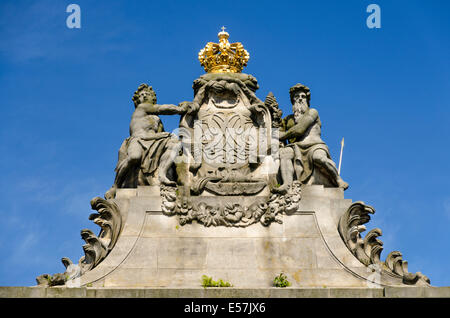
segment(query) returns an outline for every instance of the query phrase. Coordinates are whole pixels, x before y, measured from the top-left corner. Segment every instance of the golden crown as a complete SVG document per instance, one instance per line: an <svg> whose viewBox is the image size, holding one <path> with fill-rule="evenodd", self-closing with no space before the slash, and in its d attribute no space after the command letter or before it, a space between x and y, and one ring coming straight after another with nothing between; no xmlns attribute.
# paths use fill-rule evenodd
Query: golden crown
<svg viewBox="0 0 450 318"><path fill-rule="evenodd" d="M238 42L230 44L228 40L229 34L225 31L225 27L222 27L222 31L218 33L219 43L208 42L206 46L199 52L198 56L201 66L203 66L206 72L211 73L240 73L247 64L249 57L249 53L244 48L242 44Z"/></svg>

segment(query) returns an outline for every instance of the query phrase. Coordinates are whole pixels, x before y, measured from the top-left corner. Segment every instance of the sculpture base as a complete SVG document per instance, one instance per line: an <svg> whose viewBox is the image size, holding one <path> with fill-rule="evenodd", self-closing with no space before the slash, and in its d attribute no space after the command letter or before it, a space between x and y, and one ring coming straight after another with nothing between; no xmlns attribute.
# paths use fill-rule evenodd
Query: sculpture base
<svg viewBox="0 0 450 318"><path fill-rule="evenodd" d="M201 287L203 275L228 282L238 288L269 288L273 286L274 278L283 272L293 288L312 287L363 287L404 286L401 278L383 273L374 276L373 270L364 265L352 254L344 243L338 231L339 218L351 204L351 200L344 199L342 189L314 185L302 187L302 197L299 208L296 212L282 217L282 224L274 223L266 227L258 223L243 228L235 227L213 226L207 227L195 222L181 226L176 216L167 216L161 213L161 198L157 187L140 187L136 189L119 189L115 200L123 216L124 227L115 246L108 256L95 268L83 274L77 282L78 286L109 287L137 287L194 288ZM214 197L215 202L225 204L231 198L223 197ZM242 200L254 200L259 197L242 197ZM233 201L240 198L233 195Z"/></svg>

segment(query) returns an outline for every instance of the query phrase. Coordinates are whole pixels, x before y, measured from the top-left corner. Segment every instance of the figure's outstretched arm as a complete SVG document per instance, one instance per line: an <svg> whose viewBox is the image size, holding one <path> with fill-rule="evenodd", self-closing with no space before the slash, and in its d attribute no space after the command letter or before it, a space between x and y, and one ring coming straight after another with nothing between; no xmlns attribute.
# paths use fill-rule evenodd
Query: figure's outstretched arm
<svg viewBox="0 0 450 318"><path fill-rule="evenodd" d="M147 135L140 137L144 140L155 140L169 137L171 135L170 132L158 132L156 133L152 131L151 131L146 134Z"/></svg>
<svg viewBox="0 0 450 318"><path fill-rule="evenodd" d="M181 103L180 102L180 107L172 104L142 104L142 105L144 109L147 114L162 115L167 115L182 114L186 112L187 111L187 107L185 102Z"/></svg>
<svg viewBox="0 0 450 318"><path fill-rule="evenodd" d="M181 114L186 112L186 110L184 107L178 106L171 104L164 104L160 105L155 105L158 109L158 114L167 115L177 114Z"/></svg>

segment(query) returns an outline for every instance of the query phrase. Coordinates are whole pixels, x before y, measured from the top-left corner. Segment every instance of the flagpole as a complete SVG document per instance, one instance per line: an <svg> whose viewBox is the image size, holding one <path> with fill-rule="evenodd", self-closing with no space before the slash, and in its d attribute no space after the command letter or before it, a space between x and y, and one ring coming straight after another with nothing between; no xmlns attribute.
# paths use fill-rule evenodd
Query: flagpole
<svg viewBox="0 0 450 318"><path fill-rule="evenodd" d="M340 158L339 160L338 173L340 176L340 174L342 159L344 144L344 138L342 138L341 145Z"/></svg>

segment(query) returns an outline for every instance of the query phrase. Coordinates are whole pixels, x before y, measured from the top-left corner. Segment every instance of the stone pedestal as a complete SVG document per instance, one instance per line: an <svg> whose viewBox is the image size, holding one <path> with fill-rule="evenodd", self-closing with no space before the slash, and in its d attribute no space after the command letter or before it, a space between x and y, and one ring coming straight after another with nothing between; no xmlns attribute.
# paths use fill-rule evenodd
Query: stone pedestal
<svg viewBox="0 0 450 318"><path fill-rule="evenodd" d="M281 273L286 274L293 287L370 287L373 274L371 270L360 262L349 250L338 233L339 218L353 202L344 198L342 189L313 185L302 187L302 197L299 209L290 215L283 215L283 224L273 223L266 227L258 223L243 228L219 226L206 227L195 222L181 226L176 216L166 216L161 211L161 201L158 187L140 187L136 189L119 189L115 202L120 209L125 225L115 246L108 256L96 267L81 276L80 286L107 287L139 287L190 288L200 287L202 275L211 276L214 280L223 279L238 288L271 288L275 277ZM403 285L399 278L382 275L379 279L380 286L387 285ZM213 197L216 202L226 202L227 197ZM233 200L251 200L251 197L233 197Z"/></svg>

